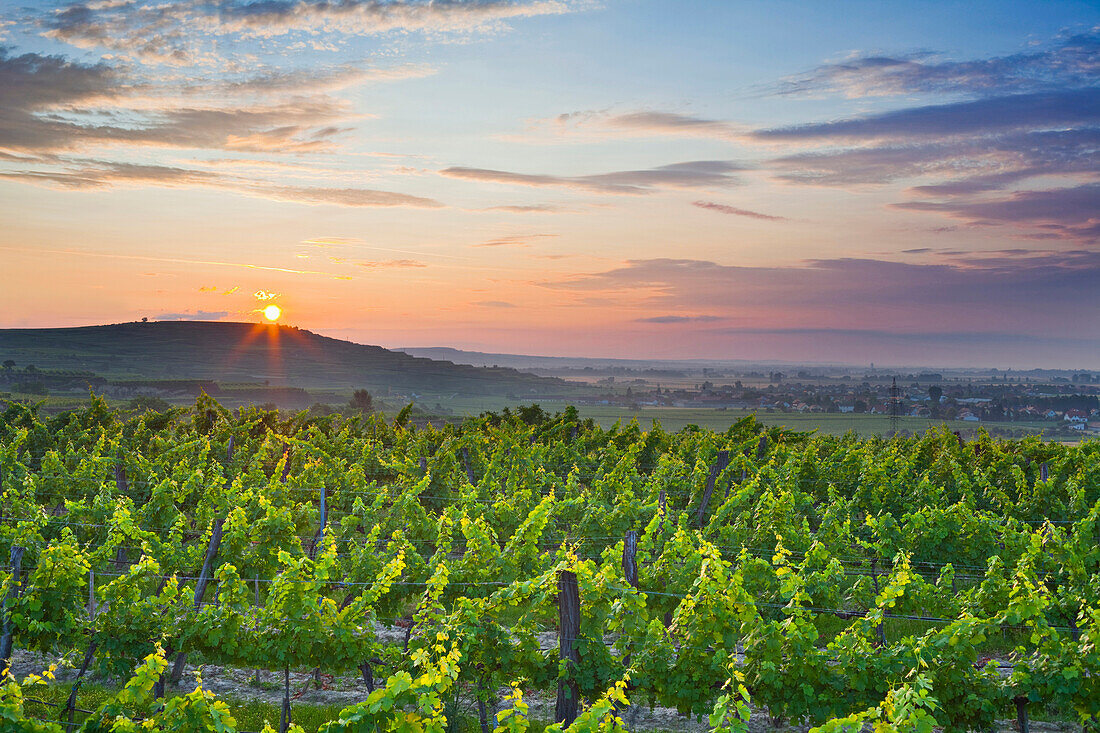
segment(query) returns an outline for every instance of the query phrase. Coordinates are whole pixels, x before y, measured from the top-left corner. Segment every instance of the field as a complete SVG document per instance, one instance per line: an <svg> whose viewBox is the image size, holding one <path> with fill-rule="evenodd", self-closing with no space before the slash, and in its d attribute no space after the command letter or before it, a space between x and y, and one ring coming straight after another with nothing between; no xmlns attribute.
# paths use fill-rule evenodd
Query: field
<svg viewBox="0 0 1100 733"><path fill-rule="evenodd" d="M48 418L19 403L0 414L1 550L8 558L0 656L18 660L19 677L0 689L0 719L25 730L61 733L69 720L84 730L258 731L265 720L285 732L302 722L312 731L617 731L628 729L745 731L788 726L854 731L872 721L883 730L992 730L1041 718L1096 731L1100 712L1100 549L1100 444L960 438L945 429L894 439L807 434L744 418L721 429L625 426L606 428L580 410L518 410L434 428L408 426L406 417L309 417L245 408L233 413L206 397L184 412L119 413L99 399L73 413ZM40 680L23 674L34 665L60 665ZM197 686L187 678L205 665L211 674Z"/></svg>
<svg viewBox="0 0 1100 733"><path fill-rule="evenodd" d="M678 430L690 424L717 431L724 431L733 424L749 415L754 415L765 425L783 427L796 431L816 430L826 435L842 435L850 431L862 436L885 435L892 429L890 417L885 415L824 413L784 413L746 410L702 408L650 407L641 409L636 412L609 406L582 406L577 409L583 417L591 417L604 427L609 427L617 420L628 422L635 418L644 427L656 420L666 429ZM899 417L897 428L914 434L923 433L931 428L944 427L951 431L974 432L980 425L973 422L936 420L912 417ZM1004 423L997 426L1040 431L1043 423Z"/></svg>
<svg viewBox="0 0 1100 733"><path fill-rule="evenodd" d="M823 434L839 436L851 431L860 436L887 435L892 429L891 420L886 415L825 413L788 413L753 410L682 407L641 407L636 410L610 405L577 405L576 410L583 418L591 418L603 428L609 428L617 422L628 424L635 419L644 430L658 420L664 429L674 431L693 425L720 432L752 414L763 424L798 431L817 431ZM980 423L963 421L947 421L905 416L898 419L898 430L918 435L932 428L945 428L970 434L983 427L989 430L1009 430L1037 434L1051 429L1051 422ZM515 408L516 401L503 398L456 398L438 402L457 417L475 417L483 411L498 411L506 407ZM540 406L549 411L563 411L569 405L555 400L538 400ZM435 403L429 400L424 406L431 408Z"/></svg>

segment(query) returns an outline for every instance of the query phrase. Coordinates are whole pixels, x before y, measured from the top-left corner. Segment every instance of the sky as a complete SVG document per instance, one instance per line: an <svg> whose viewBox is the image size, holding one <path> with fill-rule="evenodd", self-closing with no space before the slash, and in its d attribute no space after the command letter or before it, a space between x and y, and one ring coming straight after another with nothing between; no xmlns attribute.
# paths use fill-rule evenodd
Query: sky
<svg viewBox="0 0 1100 733"><path fill-rule="evenodd" d="M270 304L281 308L280 322L352 341L389 346L446 346L492 352L601 357L770 359L815 362L1100 369L1100 6L1094 0L1027 2L532 0L97 0L71 4L0 1L0 328L92 325L142 319L259 321Z"/></svg>

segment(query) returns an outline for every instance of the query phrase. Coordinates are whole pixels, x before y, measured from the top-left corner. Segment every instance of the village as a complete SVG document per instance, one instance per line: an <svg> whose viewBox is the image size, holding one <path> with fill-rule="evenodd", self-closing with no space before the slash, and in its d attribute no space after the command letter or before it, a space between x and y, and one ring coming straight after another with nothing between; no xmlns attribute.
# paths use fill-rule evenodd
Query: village
<svg viewBox="0 0 1100 733"><path fill-rule="evenodd" d="M705 381L696 384L664 387L649 380L606 377L597 384L610 389L588 403L638 407L681 407L752 410L781 413L840 413L907 416L939 420L981 423L1045 423L1045 431L1089 433L1100 427L1100 379L1086 372L1039 383L1022 378L952 379L933 373L898 375L858 380L851 377L821 378L804 372L792 379L780 371L763 374L749 372L742 379Z"/></svg>

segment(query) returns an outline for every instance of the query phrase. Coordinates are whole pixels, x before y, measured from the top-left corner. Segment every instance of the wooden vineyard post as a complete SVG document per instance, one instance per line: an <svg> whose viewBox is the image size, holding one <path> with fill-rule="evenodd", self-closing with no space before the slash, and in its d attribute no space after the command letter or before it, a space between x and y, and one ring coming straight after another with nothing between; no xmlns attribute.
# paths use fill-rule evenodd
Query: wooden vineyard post
<svg viewBox="0 0 1100 733"><path fill-rule="evenodd" d="M327 523L326 487L323 483L320 487L319 506L319 527L309 554L311 560L316 560L317 550L323 547L324 540ZM320 667L316 667L313 672L314 681L317 688L321 689Z"/></svg>
<svg viewBox="0 0 1100 733"><path fill-rule="evenodd" d="M580 608L579 589L576 574L570 571L559 571L558 578L559 637L559 657L565 664L567 678L559 677L554 721L562 723L564 728L572 724L578 715L579 689L574 677L579 660L576 645L580 632Z"/></svg>
<svg viewBox="0 0 1100 733"><path fill-rule="evenodd" d="M735 482L731 479L726 482L726 487L725 492L724 499L728 499L731 493L733 483ZM741 468L742 475L738 483L744 480L744 468Z"/></svg>
<svg viewBox="0 0 1100 733"><path fill-rule="evenodd" d="M427 474L428 467L427 460L425 456L421 456L419 460L420 469Z"/></svg>
<svg viewBox="0 0 1100 733"><path fill-rule="evenodd" d="M1029 733L1029 722L1027 710L1027 698L1022 696L1018 696L1013 699L1015 705L1017 714L1016 725L1018 733Z"/></svg>
<svg viewBox="0 0 1100 733"><path fill-rule="evenodd" d="M320 488L319 507L319 528L312 547L309 554L311 560L315 559L318 548L322 546L324 541L324 535L327 522L326 488L323 484Z"/></svg>
<svg viewBox="0 0 1100 733"><path fill-rule="evenodd" d="M886 647L886 637L884 623L885 618L889 615L884 609L883 621L878 624L877 631L880 646ZM879 595L879 585L877 575L877 559L871 558L871 568L873 584L876 597Z"/></svg>
<svg viewBox="0 0 1100 733"><path fill-rule="evenodd" d="M766 434L762 434L759 439L756 453L757 461L761 461L766 456L768 447L768 439Z"/></svg>
<svg viewBox="0 0 1100 733"><path fill-rule="evenodd" d="M659 505L660 519L657 530L657 534L660 534L661 529L666 516L666 494L665 489L662 488L659 493Z"/></svg>
<svg viewBox="0 0 1100 733"><path fill-rule="evenodd" d="M195 611L201 608L203 597L212 575L212 566L217 554L222 536L224 517L215 522L207 552L204 561L196 586L194 604ZM175 659L170 678L170 682L174 685L178 684L182 676L186 658L186 652L179 652Z"/></svg>
<svg viewBox="0 0 1100 733"><path fill-rule="evenodd" d="M284 667L284 695L282 703L280 726L279 733L287 733L289 727L291 723L290 688L289 675L289 667Z"/></svg>
<svg viewBox="0 0 1100 733"><path fill-rule="evenodd" d="M373 671L370 661L363 663L360 667L367 690L368 694L374 691Z"/></svg>
<svg viewBox="0 0 1100 733"><path fill-rule="evenodd" d="M485 698L488 693L488 689L483 677L480 677L478 683L478 691L477 698L478 706L479 722L481 733L490 733L491 730L489 726L488 719L487 707Z"/></svg>
<svg viewBox="0 0 1100 733"><path fill-rule="evenodd" d="M470 465L468 451L465 446L460 449L460 453L465 470L469 483L473 486L477 486L477 483Z"/></svg>
<svg viewBox="0 0 1100 733"><path fill-rule="evenodd" d="M88 616L90 622L94 622L96 611L95 588L95 575L93 569L89 569L88 603Z"/></svg>
<svg viewBox="0 0 1100 733"><path fill-rule="evenodd" d="M116 452L116 462L114 466L114 473L116 485L119 492L124 495L128 493L128 481L125 468L124 455L120 447Z"/></svg>
<svg viewBox="0 0 1100 733"><path fill-rule="evenodd" d="M717 478L728 465L729 461L729 450L720 450L717 455L716 462L711 466L697 514L696 521L698 527L702 528L706 510L713 492Z"/></svg>
<svg viewBox="0 0 1100 733"><path fill-rule="evenodd" d="M743 466L741 469L740 478L737 483L739 484L743 484L747 478L747 471ZM726 489L725 498L728 499L730 495L731 491L732 482L728 482Z"/></svg>
<svg viewBox="0 0 1100 733"><path fill-rule="evenodd" d="M320 491L320 522L318 544L323 544L324 540L325 531L327 524L326 486L321 484Z"/></svg>
<svg viewBox="0 0 1100 733"><path fill-rule="evenodd" d="M13 640L13 625L9 605L20 595L21 579L21 565L25 548L13 545L11 549L10 559L11 575L13 583L3 602L3 613L2 636L0 640L0 670L7 670L9 666Z"/></svg>
<svg viewBox="0 0 1100 733"><path fill-rule="evenodd" d="M114 474L116 487L121 495L127 495L128 491L128 479L126 473L123 453L120 447L116 453L116 462L114 468ZM117 572L121 573L124 572L127 562L127 552L125 546L119 546L116 550L116 555L114 561Z"/></svg>
<svg viewBox="0 0 1100 733"><path fill-rule="evenodd" d="M1049 470L1047 462L1043 462L1040 466L1040 480L1045 483L1048 481L1049 475Z"/></svg>
<svg viewBox="0 0 1100 733"><path fill-rule="evenodd" d="M636 555L638 540L638 533L633 530L627 530L624 540L624 547L622 560L622 564L624 579L631 587L638 588L638 572L636 560Z"/></svg>
<svg viewBox="0 0 1100 733"><path fill-rule="evenodd" d="M91 663L99 642L91 641L87 650L81 667L71 689L67 702L66 708L67 718L67 729L71 731L74 727L74 716L76 703L79 689L81 685L82 679Z"/></svg>
<svg viewBox="0 0 1100 733"><path fill-rule="evenodd" d="M638 533L633 530L628 530L625 535L622 563L624 581L634 588L638 588L638 572L636 558L638 539ZM630 667L632 655L628 652L623 659L623 664L626 669ZM623 707L621 703L615 702L616 715L621 714Z"/></svg>

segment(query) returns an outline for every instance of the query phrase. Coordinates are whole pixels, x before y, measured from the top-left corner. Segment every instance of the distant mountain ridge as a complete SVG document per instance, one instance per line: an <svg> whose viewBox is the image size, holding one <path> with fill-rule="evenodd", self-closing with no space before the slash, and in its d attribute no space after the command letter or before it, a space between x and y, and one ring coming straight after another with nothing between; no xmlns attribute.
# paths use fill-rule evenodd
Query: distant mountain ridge
<svg viewBox="0 0 1100 733"><path fill-rule="evenodd" d="M231 322L163 321L66 328L22 329L0 329L0 361L13 360L20 369L32 364L39 369L85 371L114 378L141 379L199 379L232 382L256 382L315 389L339 389L360 388L440 393L525 395L569 390L569 385L561 379L539 377L508 368L484 368L419 357L375 346L335 339L294 327Z"/></svg>

